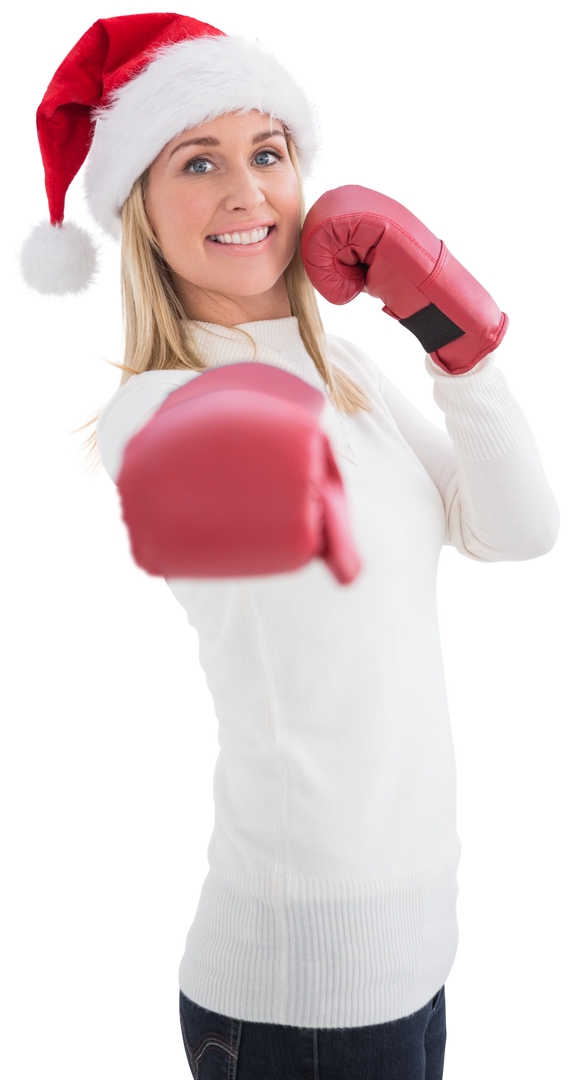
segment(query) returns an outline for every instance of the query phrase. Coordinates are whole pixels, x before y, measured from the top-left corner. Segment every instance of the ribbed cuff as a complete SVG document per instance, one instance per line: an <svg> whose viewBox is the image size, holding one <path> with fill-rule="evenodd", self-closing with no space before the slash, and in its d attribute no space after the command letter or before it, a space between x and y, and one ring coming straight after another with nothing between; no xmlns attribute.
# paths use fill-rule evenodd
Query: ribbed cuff
<svg viewBox="0 0 573 1080"><path fill-rule="evenodd" d="M525 417L510 391L504 376L494 365L494 357L491 353L471 371L460 376L448 375L433 363L430 356L426 355L426 368L434 381L434 399L445 415L446 426L459 456L469 461L488 461L504 456L516 446L527 424Z"/></svg>

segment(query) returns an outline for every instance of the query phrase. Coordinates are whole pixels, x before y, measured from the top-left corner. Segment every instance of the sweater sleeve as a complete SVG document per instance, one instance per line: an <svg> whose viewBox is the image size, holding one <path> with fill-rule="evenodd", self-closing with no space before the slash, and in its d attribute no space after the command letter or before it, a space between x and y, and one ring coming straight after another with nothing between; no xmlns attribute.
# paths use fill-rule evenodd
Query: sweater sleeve
<svg viewBox="0 0 573 1080"><path fill-rule="evenodd" d="M439 490L444 503L447 526L446 542L468 557L484 561L515 561L531 559L547 553L555 545L559 527L559 511L547 481L531 430L503 375L496 367L492 353L467 375L448 376L426 356L426 367L434 382L434 399L444 413L448 435L422 416L379 371L380 391L402 435L419 458Z"/></svg>

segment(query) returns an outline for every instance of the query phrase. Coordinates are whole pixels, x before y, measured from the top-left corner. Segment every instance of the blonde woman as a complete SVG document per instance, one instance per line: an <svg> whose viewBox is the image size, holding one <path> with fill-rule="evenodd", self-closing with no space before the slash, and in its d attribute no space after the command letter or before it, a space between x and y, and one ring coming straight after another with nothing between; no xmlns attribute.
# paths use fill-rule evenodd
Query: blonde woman
<svg viewBox="0 0 573 1080"><path fill-rule="evenodd" d="M180 15L150 14L97 21L57 70L37 115L52 221L39 227L23 250L23 273L40 291L69 292L88 286L95 266L87 235L64 222L64 193L86 156L88 201L99 225L121 240L126 349L121 385L98 418L97 443L102 462L120 490L134 555L151 573L161 573L200 636L200 656L217 709L220 749L214 780L216 819L208 854L210 866L179 970L181 1031L191 1072L201 1080L357 1080L376 1075L401 1080L437 1080L442 1076L446 1037L444 987L457 947L455 769L441 659L435 598L436 570L443 543L484 562L535 558L552 548L559 518L529 427L493 359L508 322L491 298L406 209L365 188L342 189L319 200L306 221L302 185L317 149L313 115L300 89L263 49ZM308 271L319 290L338 302L365 288L425 344L427 370L447 420L449 437L424 419L355 345L324 333ZM434 269L420 270L420 251Z"/></svg>

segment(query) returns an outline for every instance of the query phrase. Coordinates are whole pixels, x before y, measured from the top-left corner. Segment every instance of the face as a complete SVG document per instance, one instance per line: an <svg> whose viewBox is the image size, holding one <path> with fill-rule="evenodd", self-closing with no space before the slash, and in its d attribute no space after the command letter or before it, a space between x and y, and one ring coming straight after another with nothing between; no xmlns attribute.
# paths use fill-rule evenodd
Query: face
<svg viewBox="0 0 573 1080"><path fill-rule="evenodd" d="M146 211L172 275L177 292L189 317L230 325L262 318L279 318L291 314L283 274L295 251L298 238L299 198L297 176L288 154L284 126L254 110L244 116L228 114L186 131L169 142L151 165L145 196Z"/></svg>

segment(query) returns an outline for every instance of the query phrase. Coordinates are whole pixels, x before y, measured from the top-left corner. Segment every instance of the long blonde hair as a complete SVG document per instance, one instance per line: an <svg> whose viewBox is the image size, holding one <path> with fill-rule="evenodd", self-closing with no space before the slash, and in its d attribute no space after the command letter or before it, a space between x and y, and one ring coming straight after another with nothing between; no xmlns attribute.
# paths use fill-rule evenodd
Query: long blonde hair
<svg viewBox="0 0 573 1080"><path fill-rule="evenodd" d="M204 370L207 366L193 346L193 321L188 318L175 291L171 274L145 211L145 192L149 169L135 183L122 208L121 280L125 343L123 364L114 365L122 370L121 386L133 375L152 370L175 369ZM301 338L325 384L331 400L336 408L349 414L370 409L366 394L345 372L331 364L328 358L323 326L315 291L306 273L298 243L293 258L284 271L286 287L292 313L298 320ZM287 149L297 176L299 192L299 236L305 217L304 193L294 141L287 129ZM97 459L97 438L95 429L84 443L94 464ZM96 415L84 424L83 429L98 422ZM256 351L256 343L242 330L252 343Z"/></svg>

